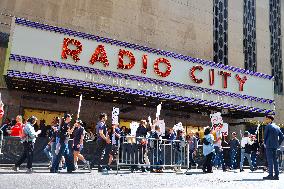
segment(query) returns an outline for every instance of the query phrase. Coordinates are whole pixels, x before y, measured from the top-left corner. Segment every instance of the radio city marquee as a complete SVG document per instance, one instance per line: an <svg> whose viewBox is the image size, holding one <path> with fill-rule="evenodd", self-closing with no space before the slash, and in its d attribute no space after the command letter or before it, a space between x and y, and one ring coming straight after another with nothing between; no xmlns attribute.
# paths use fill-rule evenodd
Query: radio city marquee
<svg viewBox="0 0 284 189"><path fill-rule="evenodd" d="M266 109L274 109L273 104L261 101L249 100L234 97L222 94L221 92L258 98L259 99L274 100L273 87L273 79L266 77L261 77L245 72L238 72L233 69L224 69L224 66L218 67L209 64L199 63L190 57L181 59L176 54L119 41L100 37L64 29L27 21L18 18L13 28L11 54L16 55L36 58L44 60L61 62L67 64L107 71L112 73L112 76L94 73L70 70L62 68L53 68L43 65L39 70L35 69L31 62L11 61L9 69L48 75L72 79L77 79L85 81L125 87L141 90L147 90L160 93L207 100L214 102L218 101L237 105L242 104L246 106L255 107ZM221 91L220 94L212 93L213 90ZM117 75L130 76L128 77L114 77ZM202 90L191 90L194 87ZM136 77L140 79L131 79L131 77ZM170 85L164 83L175 83ZM19 66L23 64L26 66Z"/></svg>

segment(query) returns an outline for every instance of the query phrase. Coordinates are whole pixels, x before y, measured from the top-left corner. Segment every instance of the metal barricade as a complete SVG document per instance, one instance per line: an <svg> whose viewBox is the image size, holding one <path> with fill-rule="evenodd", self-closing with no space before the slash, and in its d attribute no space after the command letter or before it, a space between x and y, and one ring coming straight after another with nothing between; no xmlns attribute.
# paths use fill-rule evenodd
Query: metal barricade
<svg viewBox="0 0 284 189"><path fill-rule="evenodd" d="M148 170L158 172L163 172L160 170L167 168L172 168L176 170L180 170L180 168L189 168L189 158L188 154L189 150L189 146L186 141L161 139L149 138L127 136L122 138L118 148L118 154L116 158L117 172L122 167L130 167L132 173L135 169Z"/></svg>

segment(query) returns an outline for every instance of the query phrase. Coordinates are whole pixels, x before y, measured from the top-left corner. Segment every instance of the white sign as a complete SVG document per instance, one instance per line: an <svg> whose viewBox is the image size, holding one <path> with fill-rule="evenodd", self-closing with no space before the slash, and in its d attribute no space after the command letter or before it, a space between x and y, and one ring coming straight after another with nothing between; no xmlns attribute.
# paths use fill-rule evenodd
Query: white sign
<svg viewBox="0 0 284 189"><path fill-rule="evenodd" d="M221 129L223 126L223 120L220 112L217 112L213 114L210 114L211 123L214 130L218 127Z"/></svg>
<svg viewBox="0 0 284 189"><path fill-rule="evenodd" d="M174 124L173 130L177 133L178 130L184 131L184 130L183 126L181 122L177 123L175 126Z"/></svg>
<svg viewBox="0 0 284 189"><path fill-rule="evenodd" d="M160 103L157 107L156 119L157 118L159 118L162 106L161 105Z"/></svg>
<svg viewBox="0 0 284 189"><path fill-rule="evenodd" d="M119 123L118 119L119 119L118 115L119 117L119 108L117 108L113 107L112 116L112 124L117 124Z"/></svg>
<svg viewBox="0 0 284 189"><path fill-rule="evenodd" d="M227 123L223 123L223 126L220 131L221 131L222 135L224 136L228 136L228 131L229 133L228 128L228 124Z"/></svg>
<svg viewBox="0 0 284 189"><path fill-rule="evenodd" d="M158 120L157 124L160 128L161 135L164 136L165 136L165 124L164 120Z"/></svg>
<svg viewBox="0 0 284 189"><path fill-rule="evenodd" d="M130 135L132 136L136 136L136 132L138 127L139 127L139 123L138 122L134 122L134 121L130 123L130 127L131 131Z"/></svg>

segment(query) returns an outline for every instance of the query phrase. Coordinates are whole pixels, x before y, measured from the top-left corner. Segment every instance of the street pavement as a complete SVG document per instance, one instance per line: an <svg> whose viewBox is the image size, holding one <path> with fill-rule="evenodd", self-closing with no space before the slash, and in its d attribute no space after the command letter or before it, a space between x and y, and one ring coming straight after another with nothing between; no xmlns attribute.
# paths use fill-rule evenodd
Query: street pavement
<svg viewBox="0 0 284 189"><path fill-rule="evenodd" d="M249 189L284 189L284 173L280 174L280 180L265 180L261 179L269 174L260 170L253 172L246 170L243 172L239 172L239 170L234 171L224 172L221 170L214 170L214 173L203 174L200 169L194 169L187 172L191 175L183 174L178 174L168 171L165 173L144 173L138 172L132 173L128 170L120 170L117 175L115 171L109 171L108 175L104 175L93 169L91 173L85 170L79 170L73 173L66 173L66 169L61 172L63 173L49 173L47 168L36 168L34 173L30 174L26 174L23 168L19 172L15 172L8 168L2 167L0 170L0 189L62 189L83 189L102 188L104 189L108 188L115 189L119 188L128 189L144 188L147 189L151 188L160 189L168 188L175 189L183 189L187 188L194 189L210 189L216 188L221 189L225 188L228 189L232 188Z"/></svg>

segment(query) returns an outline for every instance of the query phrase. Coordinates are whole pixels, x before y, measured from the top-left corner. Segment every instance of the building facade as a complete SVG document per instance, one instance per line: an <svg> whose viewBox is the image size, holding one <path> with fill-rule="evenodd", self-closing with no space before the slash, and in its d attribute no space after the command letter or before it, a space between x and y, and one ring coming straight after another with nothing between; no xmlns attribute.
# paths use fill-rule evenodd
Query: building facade
<svg viewBox="0 0 284 189"><path fill-rule="evenodd" d="M242 1L214 0L147 0L143 1L137 0L74 1L4 0L0 3L0 19L1 45L0 49L2 98L6 106L7 116L12 117L18 114L28 115L34 113L53 116L68 112L76 113L79 95L84 94L81 116L90 125L97 120L98 113L102 111L111 112L112 107L118 107L122 110L121 118L125 120L137 120L155 115L157 105L163 101L163 110L161 116L169 127L180 121L194 129L208 125L210 121L209 114L215 111L223 112L225 121L231 125L231 131L244 128L243 118L260 117L267 113L276 113L276 123L283 124L283 81L282 62L281 13L281 0L246 0ZM134 56L137 65L130 65ZM247 83L242 86L241 82L246 82L243 77L247 77ZM78 50L77 57L71 54ZM105 86L94 85L98 83ZM93 57L94 61L90 64Z"/></svg>

